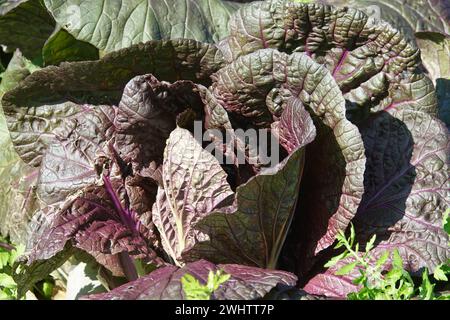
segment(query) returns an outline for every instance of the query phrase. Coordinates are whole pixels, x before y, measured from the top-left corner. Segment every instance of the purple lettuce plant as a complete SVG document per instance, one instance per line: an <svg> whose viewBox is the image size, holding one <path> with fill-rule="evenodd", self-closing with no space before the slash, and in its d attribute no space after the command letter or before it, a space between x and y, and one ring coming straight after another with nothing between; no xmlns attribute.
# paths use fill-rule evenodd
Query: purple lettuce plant
<svg viewBox="0 0 450 320"><path fill-rule="evenodd" d="M66 62L35 71L2 97L2 105L14 149L25 164L38 172L35 190L39 204L29 224L27 266L16 278L22 293L80 249L113 275L132 281L105 294L86 297L93 299L182 299L180 277L188 272L204 283L209 272L222 269L232 276L215 294L216 299L259 299L279 284L304 287L312 294L343 296L351 289L350 281L322 269L323 261L336 252L331 249L338 233L347 229L351 221L355 226L357 242L364 244L375 234L374 256L389 248L397 248L408 271L416 272L425 267L431 270L449 259L448 236L439 225L449 204L449 132L438 118L438 102L432 80L426 74L417 45L389 24L353 8L279 0L268 0L232 5L233 13L227 10L227 30L211 30L205 39L201 33L174 40L153 40L121 48L126 41L121 34L111 34L111 39L99 41L69 29L72 35L110 52L100 59L78 62ZM260 155L250 154L251 142L238 139L240 130L266 130L274 139L279 163L268 166ZM203 129L229 134L229 141L212 138L209 142L196 140L195 125L200 122ZM140 278L134 267L136 260L158 269ZM59 23L64 18L51 9L60 1L45 2ZM219 163L217 153L223 153L231 162Z"/></svg>

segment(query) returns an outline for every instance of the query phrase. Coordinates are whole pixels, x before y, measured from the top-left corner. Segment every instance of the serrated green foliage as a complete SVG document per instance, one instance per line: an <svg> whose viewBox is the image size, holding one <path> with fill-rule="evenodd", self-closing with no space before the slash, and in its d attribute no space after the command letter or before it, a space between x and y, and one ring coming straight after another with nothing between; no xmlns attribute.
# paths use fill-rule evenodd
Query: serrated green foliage
<svg viewBox="0 0 450 320"><path fill-rule="evenodd" d="M12 276L14 272L15 265L17 258L23 254L25 250L25 248L22 244L15 247L10 244L4 239L0 237L0 300L10 300L17 299L17 285L15 281Z"/></svg>
<svg viewBox="0 0 450 320"><path fill-rule="evenodd" d="M225 273L221 270L215 271L217 272L210 271L208 276L208 280L205 285L201 284L197 279L188 273L184 275L181 279L182 286L187 300L210 300L214 292L218 289L220 285L224 283L230 279L230 275Z"/></svg>
<svg viewBox="0 0 450 320"><path fill-rule="evenodd" d="M366 245L365 252L360 252L358 243L355 243L355 234L353 225L351 225L350 232L348 238L341 231L337 237L337 243L334 249L344 248L344 251L329 260L324 267L332 267L344 262L344 265L334 272L338 276L355 275L355 269L360 274L354 277L353 283L361 287L359 291L348 294L347 298L350 300L409 300L413 299L430 300L439 300L448 299L449 297L435 292L436 284L430 281L428 269L427 271L426 267L422 274L422 282L420 286L416 287L413 279L409 273L403 268L403 261L398 250L389 251L385 251L378 257L373 256L373 250L376 239L374 235ZM448 281L447 275L449 272L449 265L442 265L434 270L434 278L439 281Z"/></svg>
<svg viewBox="0 0 450 320"><path fill-rule="evenodd" d="M450 235L450 208L444 213L443 222L443 227L446 232Z"/></svg>
<svg viewBox="0 0 450 320"><path fill-rule="evenodd" d="M434 279L438 280L439 281L444 281L448 282L448 275L450 275L450 259L444 264L442 264L436 267L433 274ZM450 234L450 207L444 214L443 218L443 222L442 222L444 230L449 234ZM450 296L446 296L447 300ZM450 242L449 245L450 247Z"/></svg>

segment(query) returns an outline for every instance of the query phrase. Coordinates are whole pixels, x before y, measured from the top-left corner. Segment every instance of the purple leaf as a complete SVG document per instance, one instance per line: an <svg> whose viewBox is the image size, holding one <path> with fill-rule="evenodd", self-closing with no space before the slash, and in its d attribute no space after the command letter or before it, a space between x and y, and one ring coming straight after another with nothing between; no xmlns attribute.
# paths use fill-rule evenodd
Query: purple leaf
<svg viewBox="0 0 450 320"><path fill-rule="evenodd" d="M153 210L153 221L160 233L164 249L172 258L175 262L179 263L182 252L191 248L196 241L197 236L193 227L199 220L225 204L233 193L227 182L227 176L215 158L203 148L186 129L177 128L171 134L167 142L167 146L164 152L163 175L163 186L158 189L158 194Z"/></svg>
<svg viewBox="0 0 450 320"><path fill-rule="evenodd" d="M153 240L144 237L150 233L141 231L144 227L139 222L136 215L132 214L129 208L124 208L117 196L117 190L121 184L117 180L111 183L108 178L104 178L105 186L100 187L96 186L88 187L80 194L74 197L63 204L59 203L46 209L47 211L42 217L46 222L37 223L41 231L37 231L31 244L32 250L28 258L28 264L41 260L49 259L63 250L67 244L80 248L95 257L100 264L102 264L116 275L123 275L119 254L125 252L133 258L138 258L150 263L159 265L163 262L158 258L148 242Z"/></svg>
<svg viewBox="0 0 450 320"><path fill-rule="evenodd" d="M272 125L272 129L276 132L281 145L285 148L288 153L292 153L296 149L304 146L312 142L316 136L316 129L308 112L307 112L299 99L292 99L287 102L286 107L282 114L279 122L274 122Z"/></svg>
<svg viewBox="0 0 450 320"><path fill-rule="evenodd" d="M345 118L345 102L340 89L326 68L316 63L305 55L298 53L290 55L271 49L264 49L238 58L215 74L211 91L222 106L233 116L256 126L268 126L278 115L272 113L277 110L269 105L280 104L282 109L290 98L297 98L309 108L317 130L317 139L307 147L305 176L303 180L301 194L301 213L294 223L294 235L304 237L305 252L297 254L300 261L307 261L305 254L314 255L332 244L338 231L345 230L348 224L355 214L363 192L363 173L365 161L363 144L358 129ZM307 228L307 230L299 230L295 228ZM296 247L292 250L300 251Z"/></svg>
<svg viewBox="0 0 450 320"><path fill-rule="evenodd" d="M226 273L231 275L230 279L219 287L214 293L214 298L221 300L252 300L262 298L273 288L278 284L289 286L294 286L297 280L295 276L289 273L281 271L261 269L240 265L215 265L205 260L201 260L196 262L190 263L181 268L173 266L167 266L157 270L144 277L115 289L107 293L88 296L84 299L95 300L182 300L186 298L180 280L187 272L204 284L207 282L209 271L223 270Z"/></svg>

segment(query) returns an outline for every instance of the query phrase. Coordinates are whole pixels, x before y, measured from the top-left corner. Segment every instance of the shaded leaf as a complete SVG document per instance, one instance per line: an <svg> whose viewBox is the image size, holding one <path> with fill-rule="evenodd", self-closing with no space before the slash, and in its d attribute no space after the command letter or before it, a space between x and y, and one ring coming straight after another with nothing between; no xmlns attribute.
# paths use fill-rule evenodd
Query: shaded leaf
<svg viewBox="0 0 450 320"><path fill-rule="evenodd" d="M65 61L74 61L97 60L99 57L98 49L88 43L77 40L64 29L58 28L53 33L46 42L42 49L42 53L43 61L46 66L51 65L57 65Z"/></svg>
<svg viewBox="0 0 450 320"><path fill-rule="evenodd" d="M365 176L366 191L354 222L359 242L365 242L376 233L377 240L374 252L398 249L408 271L416 272L425 266L432 270L449 258L448 235L442 228L442 217L450 204L449 173L449 140L447 128L440 122L428 114L413 109L394 110L389 113L380 113L361 126L361 130L368 160Z"/></svg>
<svg viewBox="0 0 450 320"><path fill-rule="evenodd" d="M55 27L55 22L46 9L41 0L22 0L16 1L8 0L3 2L0 11L0 43L8 47L10 51L19 48L27 58L37 63L42 62L41 50L49 36L51 35Z"/></svg>
<svg viewBox="0 0 450 320"><path fill-rule="evenodd" d="M204 257L217 263L239 263L266 268L275 268L277 263L279 254L284 243L293 215L301 179L304 160L304 149L298 148L290 157L274 168L265 170L245 184L238 187L236 194L236 205L223 212L215 212L200 221L195 227L207 236L191 250L185 254L189 260L194 260L200 257Z"/></svg>

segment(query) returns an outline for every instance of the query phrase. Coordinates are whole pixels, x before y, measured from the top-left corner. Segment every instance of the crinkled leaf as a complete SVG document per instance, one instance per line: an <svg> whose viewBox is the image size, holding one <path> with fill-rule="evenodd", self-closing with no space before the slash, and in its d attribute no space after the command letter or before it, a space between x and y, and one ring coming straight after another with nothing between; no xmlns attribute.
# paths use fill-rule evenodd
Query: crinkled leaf
<svg viewBox="0 0 450 320"><path fill-rule="evenodd" d="M360 126L367 154L367 169L365 175L366 191L354 221L358 243L366 242L375 234L377 238L371 253L374 258L372 263L379 267L387 263L402 267L411 272L420 272L425 267L432 270L449 260L449 252L448 248L449 236L442 227L443 214L449 206L449 169L448 165L449 145L448 133L444 125L430 115L413 110L404 109L400 111L385 112L372 116L370 120ZM330 269L325 272L315 275L304 288L311 294L335 294L342 296L356 290L347 284L359 277L358 272L342 277L336 276L336 269ZM399 254L389 255L394 249ZM348 259L341 262L349 263Z"/></svg>
<svg viewBox="0 0 450 320"><path fill-rule="evenodd" d="M400 30L414 42L414 32L437 32L450 34L450 6L446 0L430 0L426 1L404 0L326 0L327 3L342 6L354 7L364 11L369 15L375 18L385 20Z"/></svg>
<svg viewBox="0 0 450 320"><path fill-rule="evenodd" d="M150 247L140 228L146 228L139 223L138 218L129 209L125 209L115 193L120 186L116 180L112 186L105 181L105 186L99 187L90 187L63 203L57 203L50 207L47 207L39 218L45 220L45 222L36 221L35 225L40 231L34 231L34 235L29 246L33 249L28 256L28 264L52 258L69 245L82 249L92 255L98 262L106 267L116 275L123 275L123 267L120 255L123 251L132 257L142 259L159 264L156 255Z"/></svg>
<svg viewBox="0 0 450 320"><path fill-rule="evenodd" d="M164 154L163 170L162 174L163 186L158 189L158 194L153 210L153 221L161 236L163 247L177 264L181 259L181 255L185 250L189 250L195 243L197 235L194 226L202 218L228 203L233 193L227 182L227 176L213 155L203 149L190 132L184 129L177 128L170 134Z"/></svg>
<svg viewBox="0 0 450 320"><path fill-rule="evenodd" d="M345 229L356 212L363 190L363 170L365 161L363 144L358 129L345 118L345 102L338 86L326 68L316 63L305 55L298 53L290 55L270 49L264 49L238 58L215 74L211 90L217 100L234 118L243 119L257 126L268 126L273 120L274 114L270 105L277 102L283 108L288 99L294 97L299 99L303 104L308 106L314 119L318 137L313 143L308 146L304 184L300 200L302 211L295 225L306 230L297 230L294 234L307 237L306 241L307 251L318 252L332 244L338 231Z"/></svg>
<svg viewBox="0 0 450 320"><path fill-rule="evenodd" d="M54 138L49 145L43 156L42 162L39 173L39 178L37 192L41 200L47 204L51 204L63 200L71 194L83 189L85 187L94 183L98 177L95 166L96 158L97 154L103 149L106 142L111 138L112 124L114 113L113 108L108 106L95 106L83 105L79 113L72 117L63 119L59 130L54 130Z"/></svg>
<svg viewBox="0 0 450 320"><path fill-rule="evenodd" d="M74 61L97 60L99 57L98 49L89 43L77 40L65 30L58 27L46 42L42 50L43 61L45 65L57 65L62 62L67 61Z"/></svg>
<svg viewBox="0 0 450 320"><path fill-rule="evenodd" d="M54 103L59 100L76 96L80 99L91 97L93 101L101 100L101 94L118 99L127 82L135 76L150 73L161 80L174 81L179 79L188 80L194 80L200 83L208 83L210 74L219 69L223 63L221 55L214 46L186 39L178 39L169 41L151 41L132 46L106 55L99 60L95 61L64 63L59 66L50 66L34 74L30 77L15 90L7 93L4 100L19 106L34 103Z"/></svg>
<svg viewBox="0 0 450 320"><path fill-rule="evenodd" d="M291 154L288 158L273 168L267 169L237 188L234 205L222 211L214 212L203 219L194 227L206 235L204 241L197 244L184 255L191 261L202 257L217 263L228 262L239 263L261 267L275 268L283 245L290 227L297 202L298 193L304 165L304 147L315 139L315 127L309 114L299 102L293 99L289 101L282 115L278 132L281 143ZM287 145L282 142L289 140Z"/></svg>
<svg viewBox="0 0 450 320"><path fill-rule="evenodd" d="M194 92L196 85L189 81L178 81L172 84L160 81L150 74L133 78L125 88L115 116L114 125L116 132L114 146L121 159L127 163L131 164L134 173L155 178L153 173L162 163L164 149L170 134L176 127L176 119L180 113L191 108L200 112L203 107L202 102L198 94Z"/></svg>
<svg viewBox="0 0 450 320"><path fill-rule="evenodd" d="M190 0L181 2L177 0L115 0L111 1L103 0L97 1L75 0L45 0L45 4L58 23L63 26L78 39L89 42L98 48L109 52L125 48L137 43L152 40L173 39L178 38L191 39L204 42L216 42L228 35L227 25L230 14L238 8L239 4L228 1L216 0Z"/></svg>
<svg viewBox="0 0 450 320"><path fill-rule="evenodd" d="M435 81L440 78L450 79L450 63L449 59L450 53L450 36L438 33L426 32L419 33L416 33L417 42L420 49L422 60L429 73L431 79Z"/></svg>
<svg viewBox="0 0 450 320"><path fill-rule="evenodd" d="M263 269L235 264L215 265L204 260L201 260L196 262L190 263L181 268L173 266L168 266L157 270L148 275L137 280L117 288L108 293L88 296L85 299L98 300L181 300L186 299L185 295L182 289L181 278L186 274L190 274L204 284L207 282L208 276L210 271L222 270L231 277L214 292L214 298L220 300L252 300L262 298L273 288L278 284L289 286L294 286L297 280L295 276L289 273L281 271Z"/></svg>
<svg viewBox="0 0 450 320"><path fill-rule="evenodd" d="M242 55L264 48L272 48L288 53L300 51L305 53L317 62L326 66L336 80L350 107L361 112L360 117L366 117L367 110L378 111L403 103L407 100L415 103L419 109L429 112L436 112L436 102L434 96L423 94L429 91L420 89L424 87L432 87L430 80L418 71L420 60L419 50L400 33L386 22L370 18L360 10L346 7L340 8L318 4L306 4L284 0L268 0L263 2L258 1L245 6L237 11L230 20L230 36L222 42L220 46L227 60L231 61Z"/></svg>
<svg viewBox="0 0 450 320"><path fill-rule="evenodd" d="M288 102L279 122L272 124L272 128L276 133L281 145L285 148L288 153L292 153L296 149L301 146L305 146L313 141L316 135L316 129L308 112L307 113L299 99L293 99Z"/></svg>
<svg viewBox="0 0 450 320"><path fill-rule="evenodd" d="M48 147L54 140L58 134L65 135L69 134L65 125L67 121L76 117L78 113L82 112L82 108L78 105L72 102L49 105L33 106L30 105L21 107L10 105L3 99L3 108L7 121L12 141L16 151L24 162L33 167L38 167L41 163L42 157ZM55 130L61 128L61 131Z"/></svg>

